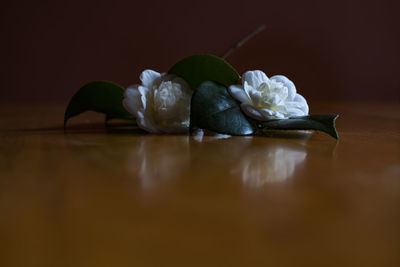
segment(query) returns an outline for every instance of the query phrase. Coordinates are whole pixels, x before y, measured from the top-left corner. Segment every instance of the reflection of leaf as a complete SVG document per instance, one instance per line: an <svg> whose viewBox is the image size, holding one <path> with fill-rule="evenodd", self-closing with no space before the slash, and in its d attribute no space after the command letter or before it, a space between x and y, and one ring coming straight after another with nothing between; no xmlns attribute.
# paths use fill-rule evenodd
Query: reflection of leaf
<svg viewBox="0 0 400 267"><path fill-rule="evenodd" d="M220 133L234 135L248 135L254 133L255 129L251 122L249 122L241 111L239 106L235 100L230 96L225 87L210 81L202 83L194 93L192 97L191 108L191 129L200 128Z"/></svg>
<svg viewBox="0 0 400 267"><path fill-rule="evenodd" d="M338 139L338 135L335 126L335 121L338 115L334 114L319 114L317 115L313 115L297 117L293 117L288 119L281 119L273 120L262 122L260 122L261 129L266 130L270 129L287 130L317 130L322 131L330 135L336 139Z"/></svg>
<svg viewBox="0 0 400 267"><path fill-rule="evenodd" d="M96 82L91 82L82 87L71 99L65 112L64 119L64 125L72 117L76 116L86 111L94 111L102 113L105 113L108 119L113 118L132 120L135 118L122 106L122 101L124 97L124 88L112 82L100 81L94 81Z"/></svg>
<svg viewBox="0 0 400 267"><path fill-rule="evenodd" d="M180 61L173 66L169 71L169 73L177 75L181 77L186 80L192 89L196 89L202 82L207 81L212 81L217 82L227 87L238 82L240 78L239 74L236 71L231 65L221 58L211 55L195 55L186 58Z"/></svg>

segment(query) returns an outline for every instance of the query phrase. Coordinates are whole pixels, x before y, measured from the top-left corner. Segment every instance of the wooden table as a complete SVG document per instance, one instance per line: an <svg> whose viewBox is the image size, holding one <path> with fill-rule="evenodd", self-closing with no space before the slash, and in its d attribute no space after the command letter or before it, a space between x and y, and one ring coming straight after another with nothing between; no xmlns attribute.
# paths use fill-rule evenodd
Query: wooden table
<svg viewBox="0 0 400 267"><path fill-rule="evenodd" d="M339 113L337 125L340 136L339 142L324 133L296 132L273 132L265 137L234 137L228 138L150 135L127 126L104 127L101 116L89 113L71 120L67 132L62 129L64 105L1 105L0 112L0 266L288 266L400 266L400 108L398 104L349 103L310 103L312 113Z"/></svg>

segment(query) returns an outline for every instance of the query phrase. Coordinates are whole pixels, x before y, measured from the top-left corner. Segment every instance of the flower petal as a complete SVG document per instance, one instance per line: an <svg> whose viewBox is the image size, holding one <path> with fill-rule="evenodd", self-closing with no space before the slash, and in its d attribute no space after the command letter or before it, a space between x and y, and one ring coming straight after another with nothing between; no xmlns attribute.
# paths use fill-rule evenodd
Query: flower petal
<svg viewBox="0 0 400 267"><path fill-rule="evenodd" d="M261 114L262 114L264 118L263 121L274 119L283 119L286 117L281 112L265 108L260 108L258 109Z"/></svg>
<svg viewBox="0 0 400 267"><path fill-rule="evenodd" d="M140 92L141 96L141 100L143 108L144 109L148 108L147 107L147 103L148 101L151 97L151 96L149 88L142 86L138 86L138 91Z"/></svg>
<svg viewBox="0 0 400 267"><path fill-rule="evenodd" d="M167 74L169 75L163 76L163 79L167 78L165 77L170 77L170 79L168 79L174 83L176 83L180 84L183 89L182 90L190 89L190 87L188 83L182 78L178 76L171 74Z"/></svg>
<svg viewBox="0 0 400 267"><path fill-rule="evenodd" d="M140 79L144 87L151 88L155 80L161 77L161 74L155 71L147 69L142 72L140 76Z"/></svg>
<svg viewBox="0 0 400 267"><path fill-rule="evenodd" d="M259 108L252 106L248 104L241 104L241 108L244 113L248 116L256 120L261 121L266 121L274 119L283 119L285 118L284 114L281 113L277 111L265 108Z"/></svg>
<svg viewBox="0 0 400 267"><path fill-rule="evenodd" d="M242 86L236 85L232 85L230 86L229 86L228 90L232 97L234 97L234 98L242 103L250 103L250 101L251 101L249 97Z"/></svg>
<svg viewBox="0 0 400 267"><path fill-rule="evenodd" d="M251 100L251 92L256 90L250 85L249 85L247 81L244 81L243 83L243 87L245 92L249 97Z"/></svg>
<svg viewBox="0 0 400 267"><path fill-rule="evenodd" d="M286 103L288 110L295 109L297 109L301 111L301 113L297 111L296 112L300 115L290 115L293 116L303 116L308 115L309 111L309 108L307 102L304 97L299 94L295 94L297 95L294 98L294 100Z"/></svg>
<svg viewBox="0 0 400 267"><path fill-rule="evenodd" d="M151 133L158 133L160 132L157 128L154 123L150 118L152 117L150 115L149 117L148 111L144 110L139 110L137 114L137 122L139 127Z"/></svg>
<svg viewBox="0 0 400 267"><path fill-rule="evenodd" d="M243 86L245 91L249 98L250 99L249 104L251 104L254 106L262 105L263 104L262 91L254 88L245 81ZM265 85L267 83L262 83L262 85Z"/></svg>
<svg viewBox="0 0 400 267"><path fill-rule="evenodd" d="M268 78L265 73L259 70L255 70L253 71L248 71L243 74L242 79L242 83L246 82L251 86L254 88L258 88L262 83L266 83L268 80Z"/></svg>
<svg viewBox="0 0 400 267"><path fill-rule="evenodd" d="M300 109L304 112L305 115L308 115L309 111L309 107L306 100L302 95L298 94L297 93L294 99L294 101L302 105Z"/></svg>
<svg viewBox="0 0 400 267"><path fill-rule="evenodd" d="M286 77L287 76L279 75L275 75L270 78L271 80L275 80L276 82L280 82L284 84L284 86L288 88L288 95L287 100L290 101L294 100L294 98L296 94L296 88L293 82Z"/></svg>
<svg viewBox="0 0 400 267"><path fill-rule="evenodd" d="M143 108L143 106L141 100L141 95L139 91L138 90L139 85L132 85L126 89L124 93L125 97L123 100L123 105L126 110L136 117L137 117L137 112L138 110Z"/></svg>
<svg viewBox="0 0 400 267"><path fill-rule="evenodd" d="M265 119L264 117L259 110L248 104L244 103L240 105L240 106L243 112L249 117L260 121Z"/></svg>
<svg viewBox="0 0 400 267"><path fill-rule="evenodd" d="M287 118L294 117L302 116L306 115L302 110L294 107L289 107L287 108L287 112L286 114Z"/></svg>
<svg viewBox="0 0 400 267"><path fill-rule="evenodd" d="M153 121L150 119L152 118L149 113L152 112L146 108L146 95L148 92L148 88L138 85L132 85L126 89L124 95L126 96L123 100L123 105L126 110L136 117L136 120L139 127L149 132L153 133L157 133L159 132Z"/></svg>

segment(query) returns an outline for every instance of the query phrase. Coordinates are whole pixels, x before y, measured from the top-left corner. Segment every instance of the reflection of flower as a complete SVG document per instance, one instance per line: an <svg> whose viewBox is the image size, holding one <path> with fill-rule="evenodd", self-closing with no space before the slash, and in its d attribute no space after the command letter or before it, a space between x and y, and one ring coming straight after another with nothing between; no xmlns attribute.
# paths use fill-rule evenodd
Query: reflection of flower
<svg viewBox="0 0 400 267"><path fill-rule="evenodd" d="M240 172L244 184L251 187L259 187L267 183L284 181L292 176L297 165L302 163L306 156L306 152L304 151L285 146L273 146L266 149L255 150L253 153L245 154L237 168L234 169L234 172Z"/></svg>
<svg viewBox="0 0 400 267"><path fill-rule="evenodd" d="M124 107L137 118L137 122L140 128L152 133L184 133L188 131L190 115L190 104L192 91L186 81L179 77L169 74L163 74L150 70L144 70L140 76L143 85L133 85L126 89L123 104Z"/></svg>
<svg viewBox="0 0 400 267"><path fill-rule="evenodd" d="M127 158L126 163L127 170L135 178L139 178L143 189L151 189L163 182L169 181L173 178L179 176L187 169L190 158L189 153L189 136L168 136L162 137L144 136L139 139L140 143L135 145Z"/></svg>
<svg viewBox="0 0 400 267"><path fill-rule="evenodd" d="M236 85L230 85L229 90L230 94L239 101L241 102L241 108L245 114L257 120L264 121L272 119L283 119L295 116L303 116L308 114L308 106L306 100L301 95L296 93L296 87L286 76L278 75L268 78L264 72L258 70L254 71L248 71L242 75L242 86Z"/></svg>

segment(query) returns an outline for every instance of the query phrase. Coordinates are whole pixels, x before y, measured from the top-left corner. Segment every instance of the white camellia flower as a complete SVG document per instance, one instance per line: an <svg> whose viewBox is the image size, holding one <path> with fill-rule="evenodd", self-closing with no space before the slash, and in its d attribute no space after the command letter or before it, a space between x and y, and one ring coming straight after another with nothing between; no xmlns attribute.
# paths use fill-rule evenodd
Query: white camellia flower
<svg viewBox="0 0 400 267"><path fill-rule="evenodd" d="M152 70L146 70L141 73L140 78L142 85L132 85L125 90L125 97L123 101L123 105L129 112L135 116L139 127L151 133L184 133L188 132L190 121L190 106L192 91L186 81L177 76L169 74L161 74Z"/></svg>
<svg viewBox="0 0 400 267"><path fill-rule="evenodd" d="M291 117L308 115L309 109L306 100L301 95L296 93L296 87L287 77L280 75L273 76L269 79L264 72L257 70L253 71L248 71L242 75L242 86L236 85L230 85L229 90L230 94L236 99L241 102L241 108L246 115L260 121L265 121L273 119L285 119Z"/></svg>

